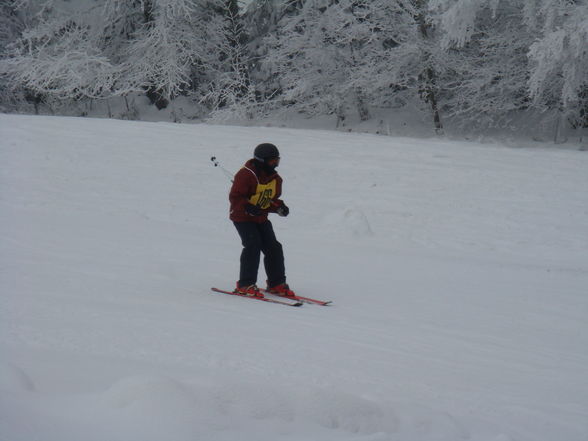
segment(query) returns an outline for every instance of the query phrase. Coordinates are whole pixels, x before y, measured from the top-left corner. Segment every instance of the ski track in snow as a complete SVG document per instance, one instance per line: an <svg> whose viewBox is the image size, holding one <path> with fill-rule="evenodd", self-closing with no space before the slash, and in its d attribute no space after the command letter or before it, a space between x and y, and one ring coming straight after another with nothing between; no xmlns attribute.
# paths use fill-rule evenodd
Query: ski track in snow
<svg viewBox="0 0 588 441"><path fill-rule="evenodd" d="M187 440L521 441L588 440L588 240L588 154L572 150L516 149L495 145L304 130L186 125L66 118L0 115L0 441ZM227 217L229 181L209 160L214 154L229 170L238 170L258 142L274 142L281 149L284 198L292 210L289 218L271 218L284 248L290 284L303 295L335 301L332 306L291 308L211 293L208 287L233 288L241 244Z"/></svg>

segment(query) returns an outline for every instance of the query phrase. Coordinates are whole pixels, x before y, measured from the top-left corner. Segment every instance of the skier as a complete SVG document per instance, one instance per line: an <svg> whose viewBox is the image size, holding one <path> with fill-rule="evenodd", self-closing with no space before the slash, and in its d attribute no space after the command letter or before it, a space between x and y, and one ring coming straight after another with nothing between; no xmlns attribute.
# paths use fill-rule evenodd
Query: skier
<svg viewBox="0 0 588 441"><path fill-rule="evenodd" d="M264 143L257 146L254 151L254 157L246 162L244 166L237 172L229 195L230 205L230 218L233 222L241 239L243 247L240 259L240 274L235 291L244 294L257 297L263 297L262 293L256 285L261 252L264 254L264 265L267 277L267 290L272 293L285 296L291 296L295 295L286 282L283 248L276 238L272 225L268 218L268 213L276 213L281 216L288 216L290 210L281 199L282 179L275 170L280 161L279 151L275 145L270 143Z"/></svg>

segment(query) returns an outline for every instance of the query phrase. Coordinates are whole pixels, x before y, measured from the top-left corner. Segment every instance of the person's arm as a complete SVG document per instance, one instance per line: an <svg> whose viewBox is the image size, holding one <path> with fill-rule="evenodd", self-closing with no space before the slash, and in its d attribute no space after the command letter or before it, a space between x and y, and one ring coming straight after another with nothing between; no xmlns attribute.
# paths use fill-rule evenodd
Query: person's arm
<svg viewBox="0 0 588 441"><path fill-rule="evenodd" d="M276 194L272 201L269 211L276 213L281 216L286 217L289 213L289 209L284 202L280 197L282 193L282 179L278 177L277 180L276 190Z"/></svg>
<svg viewBox="0 0 588 441"><path fill-rule="evenodd" d="M235 176L234 181L229 194L229 200L233 211L241 213L245 212L245 208L249 203L249 198L253 195L255 190L252 190L252 181L255 181L255 177L251 173L251 172L245 169L241 169ZM257 182L253 182L254 187Z"/></svg>

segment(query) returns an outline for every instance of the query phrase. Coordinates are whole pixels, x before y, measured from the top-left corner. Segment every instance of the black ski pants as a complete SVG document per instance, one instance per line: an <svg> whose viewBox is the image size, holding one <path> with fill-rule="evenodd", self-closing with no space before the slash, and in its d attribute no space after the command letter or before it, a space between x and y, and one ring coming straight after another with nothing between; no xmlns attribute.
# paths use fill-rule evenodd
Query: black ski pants
<svg viewBox="0 0 588 441"><path fill-rule="evenodd" d="M284 257L282 245L277 240L271 222L268 220L262 223L250 222L233 222L238 232L242 242L243 248L240 259L240 273L239 286L256 285L261 251L264 255L264 263L268 285L271 287L285 282L286 278L285 273Z"/></svg>

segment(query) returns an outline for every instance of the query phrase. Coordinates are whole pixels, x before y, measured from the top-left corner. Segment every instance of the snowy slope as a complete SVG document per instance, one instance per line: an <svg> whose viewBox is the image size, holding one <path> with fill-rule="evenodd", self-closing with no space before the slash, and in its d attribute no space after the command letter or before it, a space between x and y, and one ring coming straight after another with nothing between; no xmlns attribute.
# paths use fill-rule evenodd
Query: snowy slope
<svg viewBox="0 0 588 441"><path fill-rule="evenodd" d="M588 158L586 152L512 148L466 143L301 130L164 124L84 119L0 115L0 441L230 440L273 441L379 440L585 441L588 436ZM227 217L229 180L208 160L215 154L227 169L236 170L249 157L256 143L274 142L281 148L285 198L292 215L271 220L285 249L289 282L299 293L334 300L334 306L291 308L211 293L210 286L232 288L237 275L240 243Z"/></svg>

